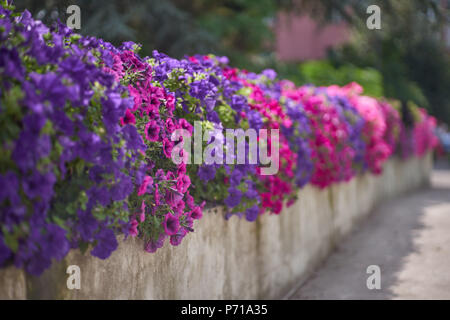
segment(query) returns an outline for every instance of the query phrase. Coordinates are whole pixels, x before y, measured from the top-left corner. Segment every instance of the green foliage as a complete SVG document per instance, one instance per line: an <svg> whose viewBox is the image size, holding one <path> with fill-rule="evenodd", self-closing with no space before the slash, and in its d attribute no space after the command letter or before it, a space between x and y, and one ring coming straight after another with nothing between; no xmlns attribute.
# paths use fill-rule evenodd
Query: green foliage
<svg viewBox="0 0 450 320"><path fill-rule="evenodd" d="M330 1L320 0L340 12L345 5L350 5L354 13L348 20L354 28L354 36L352 42L340 49L332 51L330 57L335 64L344 64L351 63L361 67L371 67L376 69L382 74L384 95L391 98L395 98L405 102L410 101L426 109L440 121L450 123L450 93L448 89L450 85L450 60L447 50L441 42L441 32L445 25L448 14L441 6L440 1L426 0L415 0L407 1L385 0L372 1L369 3L379 5L381 9L381 30L369 30L365 24L367 17L365 10L369 1L340 1L339 5L334 4Z"/></svg>
<svg viewBox="0 0 450 320"><path fill-rule="evenodd" d="M143 44L142 56L149 55L154 48L175 57L181 57L186 54L201 53L207 53L215 51L216 39L210 34L198 26L193 16L187 11L181 10L171 1L149 0L144 1L136 0L123 1L115 0L49 0L45 1L25 0L14 0L15 4L19 11L26 9L30 11L34 18L42 20L48 25L59 18L64 24L69 15L65 12L69 5L78 5L81 10L81 30L77 31L84 35L100 37L116 45L120 45L123 41L132 41Z"/></svg>
<svg viewBox="0 0 450 320"><path fill-rule="evenodd" d="M325 60L320 61L312 61L304 63L298 66L299 71L304 83L312 83L318 86L327 86L335 84L336 85L343 86L351 82L358 82L364 89L364 93L371 96L378 97L383 96L383 86L381 73L372 68L359 68L353 65L347 64L339 67L335 67L329 62Z"/></svg>
<svg viewBox="0 0 450 320"><path fill-rule="evenodd" d="M273 41L272 22L278 9L279 3L271 0L220 0L216 1L204 0L183 1L179 0L162 1L158 0L131 0L127 1L111 0L49 0L45 1L25 0L15 0L15 4L20 10L27 9L37 18L48 24L59 18L64 23L67 18L66 9L69 5L76 4L81 8L81 34L100 37L117 45L125 41L134 41L143 45L142 56L148 55L155 49L177 58L197 53L204 54L212 53L229 56L233 63L239 67L260 64L260 57L268 54L271 48L267 44Z"/></svg>
<svg viewBox="0 0 450 320"><path fill-rule="evenodd" d="M177 58L196 53L204 54L211 53L228 56L233 66L258 72L267 67L277 70L281 77L291 79L297 84L312 82L317 85L334 83L343 84L352 81L360 82L368 94L376 96L384 95L388 97L413 102L427 109L439 119L450 123L450 66L448 54L439 43L439 33L448 14L440 8L440 1L430 0L412 0L408 1L388 0L277 0L194 0L190 1L176 0L165 1L153 0L138 1L100 0L48 0L44 1L26 0L14 0L19 9L28 9L34 17L44 20L47 24L58 18L64 22L67 18L65 11L68 5L77 4L81 9L81 33L101 37L117 45L124 41L132 41L144 44L142 56L149 55L154 48ZM354 28L355 34L353 42L345 48L334 51L330 59L333 66L309 64L299 70L295 65L277 62L273 52L274 30L277 12L282 9L311 15L324 24L338 16L344 19ZM366 25L367 7L373 3L381 7L382 30L369 30ZM377 69L381 75L381 81L378 74L372 70ZM320 75L321 69L327 72Z"/></svg>

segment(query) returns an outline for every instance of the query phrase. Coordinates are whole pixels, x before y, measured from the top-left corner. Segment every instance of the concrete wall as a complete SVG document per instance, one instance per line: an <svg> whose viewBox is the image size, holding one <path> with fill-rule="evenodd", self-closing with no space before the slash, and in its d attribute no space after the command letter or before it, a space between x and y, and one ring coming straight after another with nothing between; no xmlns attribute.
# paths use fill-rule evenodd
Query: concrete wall
<svg viewBox="0 0 450 320"><path fill-rule="evenodd" d="M348 182L322 190L309 186L300 191L298 201L279 215L264 215L254 224L234 217L228 221L224 220L219 209L205 213L203 219L196 223L196 232L186 237L179 247L173 247L168 244L154 255L143 252L143 243L136 239L124 240L110 258L104 261L74 250L61 262L55 264L39 278L24 275L22 271L11 268L0 271L0 298L65 299L242 299L281 298L296 284L300 283L331 251L339 240L351 230L359 220L363 219L378 202L415 188L427 183L431 166L431 155L421 158L416 158L405 161L394 159L387 162L382 175L376 176L368 174L357 177ZM66 286L66 267L72 263L81 267L81 290L68 290Z"/></svg>

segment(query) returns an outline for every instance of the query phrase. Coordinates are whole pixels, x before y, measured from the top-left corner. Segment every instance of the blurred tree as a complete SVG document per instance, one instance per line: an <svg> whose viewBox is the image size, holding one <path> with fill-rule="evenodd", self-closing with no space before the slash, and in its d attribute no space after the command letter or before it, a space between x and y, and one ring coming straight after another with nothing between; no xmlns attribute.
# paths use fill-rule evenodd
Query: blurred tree
<svg viewBox="0 0 450 320"><path fill-rule="evenodd" d="M268 0L194 0L190 1L176 0L167 1L151 0L140 1L134 0L127 1L111 0L46 0L42 1L28 0L14 0L15 5L21 10L28 9L34 17L49 23L59 18L63 22L67 20L66 8L73 3L81 7L81 29L79 33L101 37L117 45L124 41L133 41L143 44L143 54L149 54L151 50L156 49L177 58L196 53L212 53L229 56L234 65L248 68L260 64L265 64L265 56L271 56L272 49L269 44L273 41L272 24L278 8L278 1Z"/></svg>
<svg viewBox="0 0 450 320"><path fill-rule="evenodd" d="M97 36L118 45L125 41L132 41L143 44L143 55L149 54L155 49L175 57L181 57L187 54L215 52L217 47L217 39L211 34L198 26L194 18L187 12L179 9L170 1L148 0L144 1L132 0L127 1L111 0L47 0L43 1L27 0L15 0L14 4L21 10L28 9L36 19L40 19L49 24L58 18L63 22L67 20L66 8L73 3L81 7L81 30L76 30L82 34Z"/></svg>
<svg viewBox="0 0 450 320"><path fill-rule="evenodd" d="M219 40L222 52L230 57L233 62L239 66L249 68L248 63L255 64L264 56L270 55L272 51L271 43L273 43L274 38L272 30L274 19L278 10L279 6L278 2L273 0L195 0L187 2L182 0L173 0L179 8L191 13L195 18L202 29L207 31Z"/></svg>
<svg viewBox="0 0 450 320"><path fill-rule="evenodd" d="M192 0L140 0L121 1L117 0L13 0L19 9L28 9L35 17L49 23L59 17L64 23L67 18L66 11L67 5L76 4L81 7L81 33L101 37L117 45L124 41L134 41L143 44L143 55L149 55L154 48L177 58L196 53L212 53L229 56L233 65L255 71L270 66L280 71L282 75L298 80L302 78L297 68L276 61L273 52L273 28L278 10L297 11L312 15L324 23L339 17L348 21L356 30L352 44L330 52L330 59L335 66L354 64L361 68L372 67L381 72L383 83L383 92L386 96L410 101L427 108L440 119L450 123L450 73L449 57L440 41L439 34L449 14L441 9L440 0ZM367 7L373 3L381 7L381 30L370 30L366 27Z"/></svg>
<svg viewBox="0 0 450 320"><path fill-rule="evenodd" d="M449 19L448 9L445 11L440 0L285 0L283 4L292 10L309 10L323 21L330 21L334 16L338 15L347 21L354 27L354 37L350 43L342 48L330 51L330 60L336 65L352 63L360 67L372 67L380 71L383 77L383 87L385 96L396 98L405 102L409 100L427 109L440 120L450 123L450 64L450 59L445 44L441 43L441 32ZM381 10L381 30L369 30L366 25L366 20L369 16L366 12L368 5L378 5Z"/></svg>

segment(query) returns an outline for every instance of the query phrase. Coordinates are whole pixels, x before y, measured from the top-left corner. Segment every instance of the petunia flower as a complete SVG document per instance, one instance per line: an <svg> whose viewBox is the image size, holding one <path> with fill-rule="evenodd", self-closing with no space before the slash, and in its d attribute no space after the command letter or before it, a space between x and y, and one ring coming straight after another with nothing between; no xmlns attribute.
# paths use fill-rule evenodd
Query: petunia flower
<svg viewBox="0 0 450 320"><path fill-rule="evenodd" d="M173 216L171 213L167 213L163 222L163 224L164 230L167 235L174 235L178 232L180 225L179 220L178 218Z"/></svg>
<svg viewBox="0 0 450 320"><path fill-rule="evenodd" d="M158 124L155 120L152 120L148 122L145 127L145 136L148 141L150 141L154 142L159 140L159 136L160 128Z"/></svg>

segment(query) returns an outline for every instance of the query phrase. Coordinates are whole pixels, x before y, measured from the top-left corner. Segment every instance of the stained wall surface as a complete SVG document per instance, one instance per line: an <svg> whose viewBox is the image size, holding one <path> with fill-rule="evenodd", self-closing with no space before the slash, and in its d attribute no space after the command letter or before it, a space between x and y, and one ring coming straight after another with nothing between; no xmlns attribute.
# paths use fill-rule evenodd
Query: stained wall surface
<svg viewBox="0 0 450 320"><path fill-rule="evenodd" d="M120 242L119 248L105 261L73 249L63 261L56 263L39 278L27 275L13 267L0 270L0 298L5 299L254 299L283 298L295 284L301 283L333 249L344 236L380 202L427 184L432 164L431 154L421 158L412 158L408 160L392 159L385 163L383 173L378 176L366 174L354 178L346 183L337 184L323 190L308 186L301 190L297 202L279 215L263 215L255 222L248 222L234 217L225 221L220 208L205 212L202 219L195 224L195 232L186 237L179 247L172 247L168 243L154 254L145 253L141 240L131 238ZM69 265L79 265L81 272L81 289L69 290L66 283L69 275L65 272Z"/></svg>

